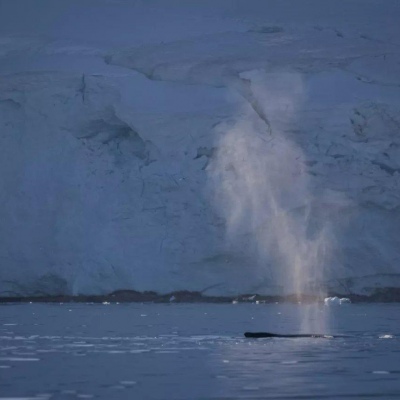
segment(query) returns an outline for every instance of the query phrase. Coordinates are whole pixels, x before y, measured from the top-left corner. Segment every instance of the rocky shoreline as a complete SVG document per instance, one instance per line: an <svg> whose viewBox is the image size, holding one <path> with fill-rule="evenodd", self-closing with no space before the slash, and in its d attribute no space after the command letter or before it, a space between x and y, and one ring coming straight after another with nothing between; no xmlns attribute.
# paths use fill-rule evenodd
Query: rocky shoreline
<svg viewBox="0 0 400 400"><path fill-rule="evenodd" d="M200 292L188 291L178 291L165 294L160 294L152 291L140 292L132 290L120 290L104 295L64 295L52 296L44 295L21 297L0 297L0 304L15 303L123 303L235 303L254 303L259 304L282 303L308 303L319 302L323 303L324 299L318 296L307 295L275 296L270 296L255 294L244 294L236 296L206 296ZM350 299L352 303L373 303L378 302L387 303L400 302L400 288L383 288L375 289L370 295L352 294L346 294L345 296ZM332 293L328 293L327 296L334 296L343 297L343 294Z"/></svg>

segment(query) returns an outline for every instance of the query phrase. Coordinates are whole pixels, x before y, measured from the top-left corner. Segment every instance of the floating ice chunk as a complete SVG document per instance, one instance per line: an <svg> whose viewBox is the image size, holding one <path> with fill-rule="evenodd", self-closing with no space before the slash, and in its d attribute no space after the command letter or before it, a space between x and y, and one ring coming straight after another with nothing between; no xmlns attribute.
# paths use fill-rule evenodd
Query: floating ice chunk
<svg viewBox="0 0 400 400"><path fill-rule="evenodd" d="M137 382L135 381L120 381L120 384L125 386L129 386L136 385Z"/></svg>
<svg viewBox="0 0 400 400"><path fill-rule="evenodd" d="M336 297L328 297L324 299L324 304L328 306L336 305L349 304L351 303L351 300L348 298L339 298L335 296Z"/></svg>
<svg viewBox="0 0 400 400"><path fill-rule="evenodd" d="M328 297L324 299L324 304L328 306L336 305L340 305L341 303L340 299L339 298L335 296L336 297Z"/></svg>
<svg viewBox="0 0 400 400"><path fill-rule="evenodd" d="M380 335L379 338L382 339L391 339L395 336L388 334L384 334L386 335Z"/></svg>
<svg viewBox="0 0 400 400"><path fill-rule="evenodd" d="M173 295L172 295L169 300L169 302L174 302L176 299L177 298Z"/></svg>

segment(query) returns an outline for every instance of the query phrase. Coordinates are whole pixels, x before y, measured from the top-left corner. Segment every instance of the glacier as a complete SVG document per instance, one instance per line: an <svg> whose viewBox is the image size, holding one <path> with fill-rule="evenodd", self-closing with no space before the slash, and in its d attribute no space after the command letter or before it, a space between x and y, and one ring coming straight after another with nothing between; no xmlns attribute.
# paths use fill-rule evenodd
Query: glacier
<svg viewBox="0 0 400 400"><path fill-rule="evenodd" d="M316 267L307 274L307 284L339 294L371 294L378 288L400 287L400 29L397 22L400 6L396 0L347 1L344 5L334 1L301 0L181 2L113 0L59 1L0 0L0 296L103 294L122 289L166 293L185 289L215 295L246 293L285 294L289 271L284 268L299 256ZM272 210L265 206L273 191L281 219L271 220ZM314 249L321 231L326 257ZM289 221L291 240L287 240L281 221Z"/></svg>

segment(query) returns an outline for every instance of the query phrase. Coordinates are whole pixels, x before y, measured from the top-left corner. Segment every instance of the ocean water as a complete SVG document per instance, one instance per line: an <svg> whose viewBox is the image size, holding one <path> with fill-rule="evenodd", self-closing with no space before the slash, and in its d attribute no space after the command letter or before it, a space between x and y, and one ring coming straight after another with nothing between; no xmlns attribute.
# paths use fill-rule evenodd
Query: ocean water
<svg viewBox="0 0 400 400"><path fill-rule="evenodd" d="M306 305L279 304L12 304L0 306L0 399L133 399L334 399L400 399L400 304L356 304L334 307L320 306L315 316L326 324L320 327L327 333L345 334L350 337L334 339L244 339L244 331L268 331L282 333L298 333L302 317L309 314Z"/></svg>

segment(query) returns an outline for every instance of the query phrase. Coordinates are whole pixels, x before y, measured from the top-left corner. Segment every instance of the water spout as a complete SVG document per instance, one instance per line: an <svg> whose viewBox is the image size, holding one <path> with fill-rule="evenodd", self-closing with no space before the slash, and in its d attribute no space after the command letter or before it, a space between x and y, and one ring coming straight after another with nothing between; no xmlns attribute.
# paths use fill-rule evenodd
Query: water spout
<svg viewBox="0 0 400 400"><path fill-rule="evenodd" d="M300 302L304 295L313 295L323 300L325 294L322 283L324 279L324 266L329 256L329 231L310 185L305 156L301 148L284 131L295 119L303 98L302 81L298 74L267 74L261 70L241 75L244 84L236 83L235 87L245 99L245 104L234 122L221 123L216 132L218 139L216 156L209 168L216 203L226 222L226 245L246 253L255 261L252 271L266 287L280 288L278 294L295 296ZM310 306L304 307L304 316L300 330L324 330L319 307Z"/></svg>

